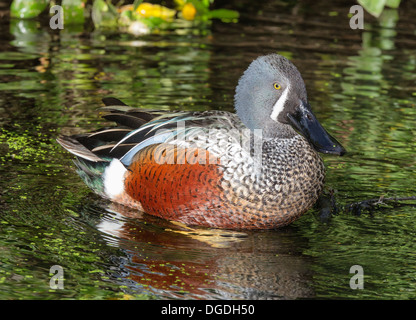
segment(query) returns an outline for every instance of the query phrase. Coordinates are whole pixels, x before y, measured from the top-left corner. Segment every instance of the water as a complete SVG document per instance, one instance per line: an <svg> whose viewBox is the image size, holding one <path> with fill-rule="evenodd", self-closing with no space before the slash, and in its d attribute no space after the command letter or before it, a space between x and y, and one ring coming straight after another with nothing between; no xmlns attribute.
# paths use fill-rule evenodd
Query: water
<svg viewBox="0 0 416 320"><path fill-rule="evenodd" d="M130 35L78 31L67 28L59 33L36 21L16 22L3 17L1 22L0 77L1 144L0 219L0 299L323 299L416 299L415 213L414 200L382 207L372 212L364 210L359 214L342 209L348 204L372 198L415 196L416 110L416 37L415 8L408 0L397 10L386 10L378 20L366 15L364 31L349 29L348 6L341 1L314 5L302 2L269 2L263 4L235 1L228 6L240 11L242 16L238 24L217 22L203 26L182 23L160 33L136 38ZM233 111L234 88L239 77L252 59L262 54L276 51L292 59L303 75L312 107L323 124L350 151L345 157L324 156L327 173L326 192L333 192L340 211L335 215L323 217L316 208L288 227L279 230L247 232L230 232L200 228L192 229L145 215L131 219L136 213L103 200L91 193L75 174L71 156L54 143L57 135L79 133L96 129L107 124L98 117L96 110L104 96L114 96L131 105L145 108L171 110L195 110L218 109ZM349 268L358 264L364 269L364 289L351 290ZM60 265L64 273L64 289L50 289L50 267Z"/></svg>

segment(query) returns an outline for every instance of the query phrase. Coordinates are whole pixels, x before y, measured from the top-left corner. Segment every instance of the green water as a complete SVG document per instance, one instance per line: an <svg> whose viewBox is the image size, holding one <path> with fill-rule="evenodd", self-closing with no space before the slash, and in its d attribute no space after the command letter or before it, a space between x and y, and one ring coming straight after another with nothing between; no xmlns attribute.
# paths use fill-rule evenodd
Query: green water
<svg viewBox="0 0 416 320"><path fill-rule="evenodd" d="M263 4L236 1L227 5L241 12L240 22L230 24L217 21L203 26L184 22L157 34L139 37L67 28L58 32L37 21L10 21L5 17L1 19L0 76L0 173L0 299L299 299L416 299L416 208L408 201L359 214L342 209L350 203L381 197L407 197L416 195L416 74L416 8L408 0L397 10L389 9L378 19L365 15L365 30L350 30L348 17L349 5L339 1L312 5L305 2L267 2ZM75 173L71 157L54 142L58 134L71 134L94 130L108 124L99 119L97 112L102 97L114 96L131 105L150 109L179 110L233 109L234 88L239 77L253 58L269 52L278 52L292 59L303 75L312 107L324 126L347 148L349 154L343 157L324 156L327 172L327 191L333 191L340 212L329 217L321 217L319 210L313 210L288 227L280 230L232 233L206 229L194 231L145 215L139 219L129 219L129 210L111 204L92 194ZM358 264L364 269L364 289L350 289L350 268ZM50 289L50 267L60 265L64 271L63 289Z"/></svg>

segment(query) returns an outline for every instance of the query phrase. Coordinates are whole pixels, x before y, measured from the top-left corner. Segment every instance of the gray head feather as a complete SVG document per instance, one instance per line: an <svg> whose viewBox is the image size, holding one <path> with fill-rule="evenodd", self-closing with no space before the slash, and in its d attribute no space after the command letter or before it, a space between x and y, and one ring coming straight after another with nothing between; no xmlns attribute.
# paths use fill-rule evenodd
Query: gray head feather
<svg viewBox="0 0 416 320"><path fill-rule="evenodd" d="M307 96L305 86L302 78L296 67L286 58L277 54L271 54L257 58L251 63L240 79L236 89L235 100L235 107L237 114L245 125L252 130L257 129L263 129L263 137L267 138L292 136L296 134L294 130L287 124L286 115L286 111L299 105L299 100L307 101ZM284 91L290 85L290 89L284 105L284 110L275 121L270 118L274 106ZM273 87L274 83L280 84L281 89L277 90Z"/></svg>

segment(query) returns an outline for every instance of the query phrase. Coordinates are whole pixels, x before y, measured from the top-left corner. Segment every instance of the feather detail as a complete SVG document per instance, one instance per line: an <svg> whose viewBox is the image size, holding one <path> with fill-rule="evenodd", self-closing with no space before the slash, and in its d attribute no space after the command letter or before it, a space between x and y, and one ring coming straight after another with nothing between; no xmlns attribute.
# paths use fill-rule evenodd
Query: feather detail
<svg viewBox="0 0 416 320"><path fill-rule="evenodd" d="M174 144L187 148L187 138L191 139L195 136L201 135L208 138L207 130L226 128L241 128L242 124L235 115L224 111L207 111L199 112L181 111L168 113L160 110L151 110L131 108L116 98L103 98L105 106L99 109L105 112L103 118L117 123L117 127L103 129L93 133L68 137L60 137L57 141L66 149L78 157L93 162L108 162L115 158L120 160L123 165L129 166L136 153L151 145L165 143Z"/></svg>
<svg viewBox="0 0 416 320"><path fill-rule="evenodd" d="M62 136L57 138L57 142L64 148L71 153L83 159L94 162L102 162L102 161L106 162L107 160L101 158L96 155L78 141L71 137L63 136Z"/></svg>
<svg viewBox="0 0 416 320"><path fill-rule="evenodd" d="M120 100L116 98L112 97L106 97L102 99L103 103L107 106L115 105L116 106L128 106Z"/></svg>
<svg viewBox="0 0 416 320"><path fill-rule="evenodd" d="M109 114L103 115L102 117L106 119L128 127L134 129L138 128L147 122L144 120L128 114L116 113L111 113Z"/></svg>
<svg viewBox="0 0 416 320"><path fill-rule="evenodd" d="M134 156L141 150L148 146L165 142L172 134L172 132L165 132L153 136L147 139L136 145L127 152L124 156L120 158L120 160L125 166L129 166L131 163Z"/></svg>
<svg viewBox="0 0 416 320"><path fill-rule="evenodd" d="M95 138L104 141L112 142L113 141L118 141L124 138L127 134L131 132L131 130L127 129L117 128L113 128L115 129L108 129L96 132L89 135L88 134L88 138Z"/></svg>

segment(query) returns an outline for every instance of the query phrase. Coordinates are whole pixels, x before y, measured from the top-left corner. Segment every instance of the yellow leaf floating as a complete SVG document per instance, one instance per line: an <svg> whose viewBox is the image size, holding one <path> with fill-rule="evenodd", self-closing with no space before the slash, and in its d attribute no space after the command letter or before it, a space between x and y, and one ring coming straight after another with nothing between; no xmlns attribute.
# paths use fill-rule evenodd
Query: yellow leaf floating
<svg viewBox="0 0 416 320"><path fill-rule="evenodd" d="M176 14L176 10L170 9L166 7L160 5L143 2L138 7L136 11L138 13L143 17L146 18L153 17L160 18L164 20L168 20L172 19L175 15Z"/></svg>
<svg viewBox="0 0 416 320"><path fill-rule="evenodd" d="M193 4L189 3L186 3L183 8L182 11L182 15L184 19L189 20L194 20L196 13L196 9Z"/></svg>

